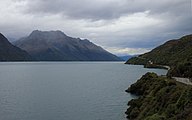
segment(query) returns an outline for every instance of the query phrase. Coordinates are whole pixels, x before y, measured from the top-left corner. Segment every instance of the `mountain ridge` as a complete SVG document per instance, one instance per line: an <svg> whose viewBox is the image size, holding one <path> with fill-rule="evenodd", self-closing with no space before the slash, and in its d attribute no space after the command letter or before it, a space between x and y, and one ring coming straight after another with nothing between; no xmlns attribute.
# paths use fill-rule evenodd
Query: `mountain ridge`
<svg viewBox="0 0 192 120"><path fill-rule="evenodd" d="M25 51L11 44L5 36L1 33L0 34L0 61L28 61L32 60L32 57Z"/></svg>
<svg viewBox="0 0 192 120"><path fill-rule="evenodd" d="M121 59L105 50L101 47L94 44L88 40L87 39L83 40L79 38L73 38L68 36L62 32L58 30L56 31L43 31L35 30L27 37L25 37L14 42L14 46L15 45L26 51L37 60L44 61L120 61Z"/></svg>

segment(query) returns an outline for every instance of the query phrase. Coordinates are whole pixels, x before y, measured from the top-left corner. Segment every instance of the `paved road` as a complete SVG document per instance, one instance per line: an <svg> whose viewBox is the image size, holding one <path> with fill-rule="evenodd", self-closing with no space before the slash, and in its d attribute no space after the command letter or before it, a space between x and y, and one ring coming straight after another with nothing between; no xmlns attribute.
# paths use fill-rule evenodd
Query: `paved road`
<svg viewBox="0 0 192 120"><path fill-rule="evenodd" d="M170 67L165 65L160 65L168 69L169 71L170 69Z"/></svg>
<svg viewBox="0 0 192 120"><path fill-rule="evenodd" d="M177 81L188 85L192 85L192 82L188 79L190 78L186 78L176 77L171 77L173 78Z"/></svg>
<svg viewBox="0 0 192 120"><path fill-rule="evenodd" d="M188 85L192 85L192 80L191 82L189 78L175 77L171 77L173 78L177 81ZM169 72L170 68L170 67L165 65L158 65L164 67L168 69ZM137 56L137 58L143 59L147 59L145 58L144 58Z"/></svg>

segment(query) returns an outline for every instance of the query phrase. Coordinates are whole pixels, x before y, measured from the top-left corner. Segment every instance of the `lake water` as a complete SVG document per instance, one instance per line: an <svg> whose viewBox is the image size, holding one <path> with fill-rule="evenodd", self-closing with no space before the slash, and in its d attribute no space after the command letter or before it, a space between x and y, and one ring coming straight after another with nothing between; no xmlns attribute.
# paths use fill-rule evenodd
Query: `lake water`
<svg viewBox="0 0 192 120"><path fill-rule="evenodd" d="M124 91L128 88L128 87L144 74L149 71L158 73L159 75L166 74L167 70L153 69L146 69L141 66L125 65L121 62L27 62L29 63L22 62L18 62L14 63L10 62L1 62L0 65L0 120L126 120L124 112L126 111L127 107L127 102L134 97Z"/></svg>

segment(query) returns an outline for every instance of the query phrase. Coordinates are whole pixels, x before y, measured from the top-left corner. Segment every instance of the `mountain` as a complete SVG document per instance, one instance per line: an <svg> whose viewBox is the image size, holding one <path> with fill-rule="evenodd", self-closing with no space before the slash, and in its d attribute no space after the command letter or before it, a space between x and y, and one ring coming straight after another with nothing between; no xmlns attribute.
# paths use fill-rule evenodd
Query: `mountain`
<svg viewBox="0 0 192 120"><path fill-rule="evenodd" d="M136 56L138 55L128 55L124 56L117 56L120 58L125 61L126 61L131 58Z"/></svg>
<svg viewBox="0 0 192 120"><path fill-rule="evenodd" d="M168 73L168 75L173 76L184 77L188 77L192 78L192 33L191 35L187 35L178 39L172 40L170 40L149 52L130 59L125 63L128 64L138 64L145 65L149 64L158 65L167 65L171 67L171 68Z"/></svg>
<svg viewBox="0 0 192 120"><path fill-rule="evenodd" d="M26 61L31 60L31 57L26 51L22 50L19 48L11 44L8 40L4 35L0 33L0 61Z"/></svg>
<svg viewBox="0 0 192 120"><path fill-rule="evenodd" d="M116 56L108 52L102 48L94 44L88 40L87 39L83 40L79 38L73 38L66 35L63 32L59 31L43 31L35 30L27 37L21 39L14 42L14 46L15 45L28 52L31 56L37 60L42 61L118 61L121 59Z"/></svg>

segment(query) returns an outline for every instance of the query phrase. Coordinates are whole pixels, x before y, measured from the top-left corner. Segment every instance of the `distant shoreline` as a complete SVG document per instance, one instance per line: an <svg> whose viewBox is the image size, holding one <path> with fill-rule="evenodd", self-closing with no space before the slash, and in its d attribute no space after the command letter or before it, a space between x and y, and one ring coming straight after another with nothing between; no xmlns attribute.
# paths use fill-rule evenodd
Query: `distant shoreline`
<svg viewBox="0 0 192 120"><path fill-rule="evenodd" d="M103 60L95 61L91 61L93 60L89 61L83 61L85 60L80 61L76 60L72 61L68 60L62 61L63 60L54 61L50 60L50 61L45 60L47 61L0 61L0 63L3 62L123 62L124 64L124 61L109 61L105 60L101 61Z"/></svg>

